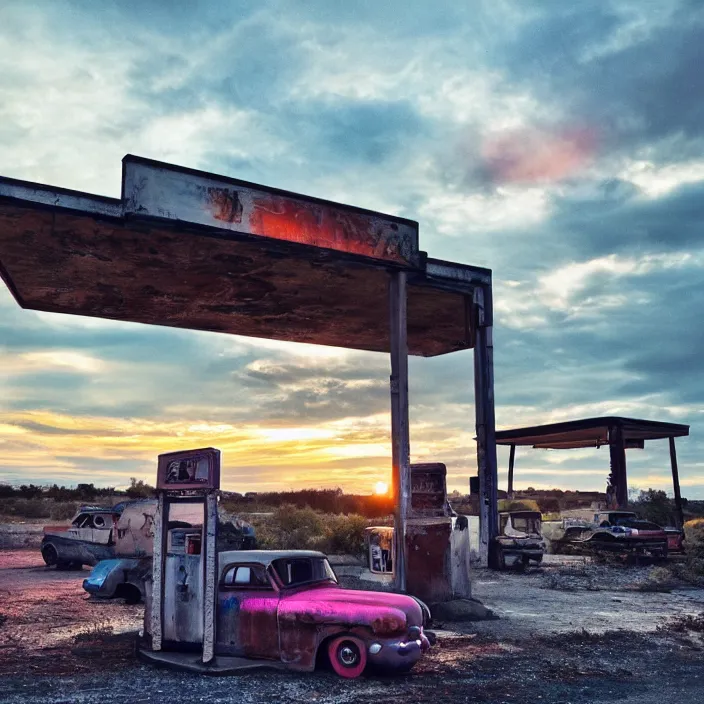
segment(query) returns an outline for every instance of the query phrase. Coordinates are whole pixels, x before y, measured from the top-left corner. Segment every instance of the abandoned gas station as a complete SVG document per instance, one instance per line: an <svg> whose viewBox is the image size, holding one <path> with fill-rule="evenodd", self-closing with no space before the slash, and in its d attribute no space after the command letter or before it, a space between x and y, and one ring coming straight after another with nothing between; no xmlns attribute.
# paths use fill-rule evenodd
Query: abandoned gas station
<svg viewBox="0 0 704 704"><path fill-rule="evenodd" d="M128 155L122 161L122 198L115 199L0 177L0 274L21 307L34 310L355 349L389 354L393 490L395 498L394 580L397 591L441 593L443 598L469 596L468 559L456 559L447 520L436 532L427 528L439 514L414 513L409 430L408 355L430 357L473 348L477 469L480 498L480 555L484 565L497 527L497 473L493 386L492 285L490 270L431 258L420 249L417 222ZM169 483L159 474L160 513L154 541L152 621L156 630L155 649L159 649L164 622L168 504L181 501L202 502L205 512L201 573L203 662L212 657L214 644L216 494L219 487L219 453L203 449L204 484L184 488ZM422 485L431 475L422 466L417 474ZM418 559L416 552L429 558L435 552L441 559Z"/></svg>

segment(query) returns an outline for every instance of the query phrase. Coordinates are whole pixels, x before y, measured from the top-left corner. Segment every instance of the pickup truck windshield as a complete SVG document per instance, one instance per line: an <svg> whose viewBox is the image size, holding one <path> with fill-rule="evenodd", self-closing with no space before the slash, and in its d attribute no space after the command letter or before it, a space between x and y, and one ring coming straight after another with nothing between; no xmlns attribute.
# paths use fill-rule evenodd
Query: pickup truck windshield
<svg viewBox="0 0 704 704"><path fill-rule="evenodd" d="M527 534L540 535L541 533L541 521L537 516L525 515L511 515L511 523L514 530Z"/></svg>
<svg viewBox="0 0 704 704"><path fill-rule="evenodd" d="M289 587L323 581L331 581L337 583L336 577L326 558L282 558L272 562L272 566L284 586Z"/></svg>

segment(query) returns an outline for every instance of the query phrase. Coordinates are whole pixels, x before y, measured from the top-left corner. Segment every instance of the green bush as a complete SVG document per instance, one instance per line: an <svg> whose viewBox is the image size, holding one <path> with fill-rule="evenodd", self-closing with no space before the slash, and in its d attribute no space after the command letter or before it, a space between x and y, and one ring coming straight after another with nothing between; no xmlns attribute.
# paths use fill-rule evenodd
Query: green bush
<svg viewBox="0 0 704 704"><path fill-rule="evenodd" d="M270 516L255 516L250 519L255 528L257 544L261 549L299 549L318 550L332 554L339 553L358 555L363 552L364 530L370 522L361 515L324 514L309 508L299 508L289 505L280 507Z"/></svg>
<svg viewBox="0 0 704 704"><path fill-rule="evenodd" d="M344 494L341 489L319 490L313 489L288 492L268 492L239 496L232 494L227 495L222 502L228 511L234 513L251 513L272 511L281 506L293 506L299 510L308 507L324 514L358 514L377 519L387 516L393 512L394 505L393 498L388 495L362 495Z"/></svg>
<svg viewBox="0 0 704 704"><path fill-rule="evenodd" d="M675 521L675 508L674 501L668 497L664 491L651 488L647 490L641 490L639 496L636 500L631 502L631 509L637 513L644 519L655 523L662 526L672 525Z"/></svg>
<svg viewBox="0 0 704 704"><path fill-rule="evenodd" d="M364 551L364 529L369 525L369 521L362 516L357 514L349 515L325 515L325 552L335 554L361 555Z"/></svg>
<svg viewBox="0 0 704 704"><path fill-rule="evenodd" d="M251 521L255 527L258 546L264 549L319 549L324 539L324 525L321 514L309 508L299 509L288 504L277 509L272 516L255 518Z"/></svg>

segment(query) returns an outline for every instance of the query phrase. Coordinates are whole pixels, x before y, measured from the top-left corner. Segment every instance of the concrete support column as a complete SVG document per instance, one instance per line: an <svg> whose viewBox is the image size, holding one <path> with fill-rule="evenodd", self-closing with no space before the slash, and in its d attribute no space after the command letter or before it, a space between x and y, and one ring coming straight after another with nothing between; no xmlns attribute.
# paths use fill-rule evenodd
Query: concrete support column
<svg viewBox="0 0 704 704"><path fill-rule="evenodd" d="M617 426L609 428L609 438L611 471L615 492L615 498L618 509L623 510L628 509L628 497L627 474L625 448L622 429Z"/></svg>
<svg viewBox="0 0 704 704"><path fill-rule="evenodd" d="M402 271L390 273L389 298L390 325L391 374L390 381L391 404L392 482L395 501L395 524L394 539L395 547L394 564L395 586L399 591L406 591L406 569L407 565L406 524L410 501L410 448L409 425L408 388L407 304L407 288L406 273Z"/></svg>
<svg viewBox="0 0 704 704"><path fill-rule="evenodd" d="M489 565L491 546L498 532L498 477L495 432L494 378L493 363L493 316L491 287L475 288L474 303L476 328L474 354L474 380L478 473L479 477L480 545L480 561L483 566Z"/></svg>
<svg viewBox="0 0 704 704"><path fill-rule="evenodd" d="M216 611L218 578L217 569L217 537L218 525L217 492L211 491L206 495L205 504L205 546L203 558L204 562L203 621L203 648L202 661L207 664L213 660L216 640Z"/></svg>
<svg viewBox="0 0 704 704"><path fill-rule="evenodd" d="M514 470L516 447L513 443L510 447L509 461L508 472L508 479L507 496L509 499L513 499L513 490Z"/></svg>
<svg viewBox="0 0 704 704"><path fill-rule="evenodd" d="M677 518L679 523L678 527L683 529L684 521L683 510L679 478L676 452L675 441L675 437L669 437L669 444L674 493Z"/></svg>
<svg viewBox="0 0 704 704"><path fill-rule="evenodd" d="M162 648L163 620L163 582L164 560L166 549L166 533L162 528L167 517L164 512L169 510L165 500L164 493L160 491L158 497L158 502L153 524L154 535L153 539L152 576L152 591L150 621L151 641L151 649L159 652Z"/></svg>

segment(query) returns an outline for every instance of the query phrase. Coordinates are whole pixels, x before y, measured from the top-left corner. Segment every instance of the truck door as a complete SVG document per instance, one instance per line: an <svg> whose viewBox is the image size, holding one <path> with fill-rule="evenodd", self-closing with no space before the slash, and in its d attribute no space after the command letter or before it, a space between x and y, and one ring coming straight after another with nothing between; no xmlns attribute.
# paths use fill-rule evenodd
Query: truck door
<svg viewBox="0 0 704 704"><path fill-rule="evenodd" d="M238 563L225 566L218 589L217 634L216 652L253 658L279 660L280 656L277 616L279 593L272 585L263 565L248 563Z"/></svg>

